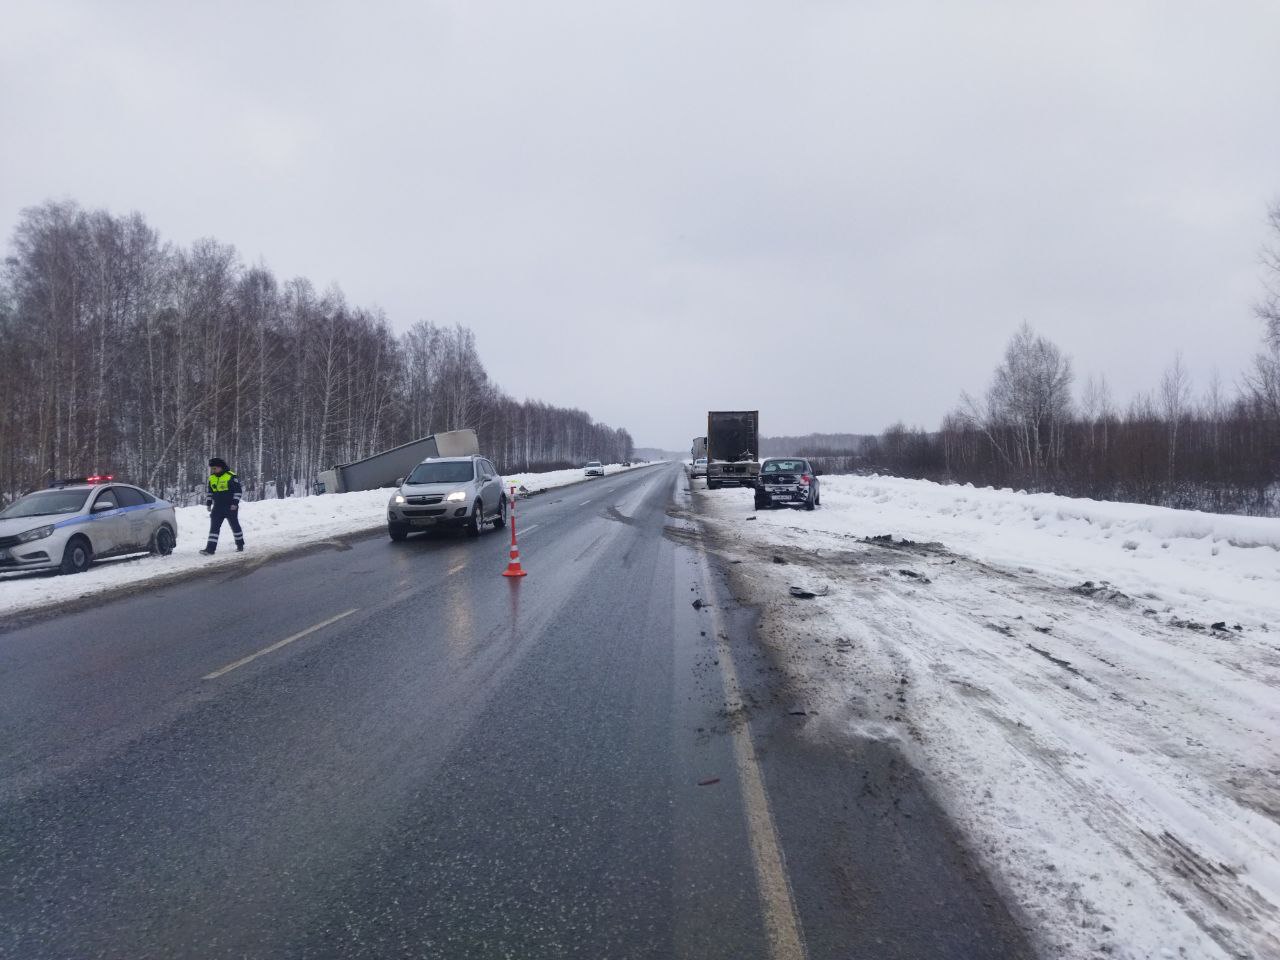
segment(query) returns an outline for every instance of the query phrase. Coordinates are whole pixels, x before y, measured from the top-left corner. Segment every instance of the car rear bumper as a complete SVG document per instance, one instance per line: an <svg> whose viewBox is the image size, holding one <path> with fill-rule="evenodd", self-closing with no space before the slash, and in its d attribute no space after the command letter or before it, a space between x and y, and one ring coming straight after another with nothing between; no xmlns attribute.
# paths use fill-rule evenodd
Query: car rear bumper
<svg viewBox="0 0 1280 960"><path fill-rule="evenodd" d="M768 499L774 502L806 502L810 495L810 487L805 485L762 485L757 486L758 495L759 499Z"/></svg>

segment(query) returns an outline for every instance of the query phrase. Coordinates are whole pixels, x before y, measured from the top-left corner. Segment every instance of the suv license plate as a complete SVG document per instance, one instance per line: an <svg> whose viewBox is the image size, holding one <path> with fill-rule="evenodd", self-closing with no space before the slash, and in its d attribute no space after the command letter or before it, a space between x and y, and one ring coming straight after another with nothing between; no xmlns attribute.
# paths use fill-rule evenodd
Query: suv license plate
<svg viewBox="0 0 1280 960"><path fill-rule="evenodd" d="M409 521L412 526L433 526L436 522L436 518L427 517L429 518L414 518Z"/></svg>

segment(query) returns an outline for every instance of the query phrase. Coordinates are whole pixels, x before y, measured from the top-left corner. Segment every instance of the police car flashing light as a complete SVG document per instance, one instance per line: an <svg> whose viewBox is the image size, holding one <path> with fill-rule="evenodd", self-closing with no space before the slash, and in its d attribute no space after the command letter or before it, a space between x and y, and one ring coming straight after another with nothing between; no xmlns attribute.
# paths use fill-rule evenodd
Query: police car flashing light
<svg viewBox="0 0 1280 960"><path fill-rule="evenodd" d="M51 483L51 488L81 485L95 485L110 482L114 480L114 475L110 474L101 474L86 477L68 478Z"/></svg>

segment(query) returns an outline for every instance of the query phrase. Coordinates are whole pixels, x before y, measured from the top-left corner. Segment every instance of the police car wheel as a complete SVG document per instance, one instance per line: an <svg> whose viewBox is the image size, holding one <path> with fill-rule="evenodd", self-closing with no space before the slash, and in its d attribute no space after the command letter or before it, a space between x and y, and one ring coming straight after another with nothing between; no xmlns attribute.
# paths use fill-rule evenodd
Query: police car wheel
<svg viewBox="0 0 1280 960"><path fill-rule="evenodd" d="M93 562L93 553L89 543L84 537L74 537L66 545L60 568L62 572L68 574L85 572Z"/></svg>
<svg viewBox="0 0 1280 960"><path fill-rule="evenodd" d="M150 552L156 554L163 556L170 555L174 549L175 541L172 531L166 526L162 526L153 535Z"/></svg>

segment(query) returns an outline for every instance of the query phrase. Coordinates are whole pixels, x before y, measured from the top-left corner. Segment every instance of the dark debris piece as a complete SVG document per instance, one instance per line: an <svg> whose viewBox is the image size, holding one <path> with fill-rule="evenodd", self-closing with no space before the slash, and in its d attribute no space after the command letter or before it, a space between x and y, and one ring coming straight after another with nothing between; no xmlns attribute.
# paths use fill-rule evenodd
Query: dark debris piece
<svg viewBox="0 0 1280 960"><path fill-rule="evenodd" d="M1075 675L1083 678L1081 671L1066 660L1055 656L1048 651L1037 647L1028 642L1027 647L1034 652L1049 661Z"/></svg>
<svg viewBox="0 0 1280 960"><path fill-rule="evenodd" d="M813 599L813 598L826 595L828 591L824 588L821 593L818 593L795 586L790 586L789 591L791 596L800 599Z"/></svg>

